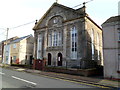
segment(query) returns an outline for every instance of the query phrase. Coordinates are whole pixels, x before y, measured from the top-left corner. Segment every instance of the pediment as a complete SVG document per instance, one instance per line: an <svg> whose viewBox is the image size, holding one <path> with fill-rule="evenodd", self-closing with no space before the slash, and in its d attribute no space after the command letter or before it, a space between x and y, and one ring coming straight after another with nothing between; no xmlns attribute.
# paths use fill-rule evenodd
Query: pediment
<svg viewBox="0 0 120 90"><path fill-rule="evenodd" d="M57 3L54 3L43 16L34 27L33 30L37 30L41 28L51 26L51 24L60 24L65 21L68 20L80 17L81 15L81 14L77 12L77 11L73 9L62 5Z"/></svg>

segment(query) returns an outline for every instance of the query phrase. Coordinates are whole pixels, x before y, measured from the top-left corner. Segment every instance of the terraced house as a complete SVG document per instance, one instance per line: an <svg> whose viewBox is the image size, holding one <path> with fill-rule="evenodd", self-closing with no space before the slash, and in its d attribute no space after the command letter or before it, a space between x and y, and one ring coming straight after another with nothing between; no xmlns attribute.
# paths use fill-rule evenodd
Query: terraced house
<svg viewBox="0 0 120 90"><path fill-rule="evenodd" d="M5 40L0 42L0 63L4 63L4 59L3 61L4 57L5 52L4 54L6 44L9 43L18 38L17 36L11 38L7 40Z"/></svg>
<svg viewBox="0 0 120 90"><path fill-rule="evenodd" d="M86 8L84 5L82 8L76 9L70 8L60 4L56 3L55 2L38 22L37 21L33 29L34 31L35 39L35 43L34 58L37 59L42 59L40 60L46 59L46 62L47 66L55 66L75 68L92 68L96 66L97 65L103 65L103 61L102 44L102 30L89 16L86 12Z"/></svg>
<svg viewBox="0 0 120 90"><path fill-rule="evenodd" d="M26 35L28 36L24 36L16 39L8 43L6 43L8 44L3 47L5 48L4 51L3 60L5 64L20 64L25 65L25 64L29 65L32 64L32 60L33 50L34 44L33 43L33 39L34 39L32 35Z"/></svg>

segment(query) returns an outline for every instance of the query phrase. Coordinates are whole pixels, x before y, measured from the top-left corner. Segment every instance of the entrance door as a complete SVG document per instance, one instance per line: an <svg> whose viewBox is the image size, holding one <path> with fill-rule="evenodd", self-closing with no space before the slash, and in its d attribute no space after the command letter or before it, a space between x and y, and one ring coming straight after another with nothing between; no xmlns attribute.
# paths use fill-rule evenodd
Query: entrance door
<svg viewBox="0 0 120 90"><path fill-rule="evenodd" d="M33 56L31 54L30 58L30 62L29 62L31 66L33 63Z"/></svg>
<svg viewBox="0 0 120 90"><path fill-rule="evenodd" d="M60 53L58 53L58 66L62 66L62 54Z"/></svg>
<svg viewBox="0 0 120 90"><path fill-rule="evenodd" d="M52 55L49 53L48 54L48 65L51 65L51 59Z"/></svg>

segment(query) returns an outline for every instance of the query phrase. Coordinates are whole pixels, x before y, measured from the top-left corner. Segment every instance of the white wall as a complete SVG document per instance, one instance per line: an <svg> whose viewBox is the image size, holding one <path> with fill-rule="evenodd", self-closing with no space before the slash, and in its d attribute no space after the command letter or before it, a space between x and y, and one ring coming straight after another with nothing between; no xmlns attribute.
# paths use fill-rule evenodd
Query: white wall
<svg viewBox="0 0 120 90"><path fill-rule="evenodd" d="M118 31L117 29L118 27L115 22L113 23L103 25L103 43L104 41L103 45L104 57L104 77L111 78L120 78L119 75L119 73L117 73L119 65L118 58Z"/></svg>
<svg viewBox="0 0 120 90"><path fill-rule="evenodd" d="M20 41L20 45L19 49L20 47L19 52L19 62L21 62L21 64L25 64L25 60L26 50L26 39L24 39Z"/></svg>

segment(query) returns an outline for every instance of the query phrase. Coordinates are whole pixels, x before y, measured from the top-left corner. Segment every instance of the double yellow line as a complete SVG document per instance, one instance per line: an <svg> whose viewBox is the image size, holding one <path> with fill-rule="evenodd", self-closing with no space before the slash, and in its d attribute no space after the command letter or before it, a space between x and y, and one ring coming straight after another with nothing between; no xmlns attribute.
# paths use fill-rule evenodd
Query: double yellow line
<svg viewBox="0 0 120 90"><path fill-rule="evenodd" d="M111 88L103 85L99 85L91 84L86 82L78 81L79 82L70 80L64 79L63 80L64 77L59 78L51 76L44 75L40 75L40 76L49 78L61 80L74 83L88 85L86 86L91 86L101 88L109 88L109 89Z"/></svg>

